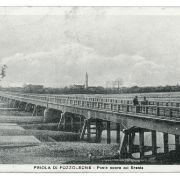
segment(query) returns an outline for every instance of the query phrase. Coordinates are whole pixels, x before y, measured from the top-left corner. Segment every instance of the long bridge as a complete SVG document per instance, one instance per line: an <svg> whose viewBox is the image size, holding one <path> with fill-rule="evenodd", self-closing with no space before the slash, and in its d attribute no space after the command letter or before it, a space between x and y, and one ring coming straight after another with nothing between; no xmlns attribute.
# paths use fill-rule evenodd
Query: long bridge
<svg viewBox="0 0 180 180"><path fill-rule="evenodd" d="M157 156L157 132L163 132L163 139L164 153L169 153L168 136L170 134L174 135L175 141L175 149L178 155L179 154L180 148L179 135L180 137L180 102L174 98L171 102L165 98L148 98L148 105L142 105L140 100L140 105L134 106L131 99L123 98L99 96L95 95L63 95L29 94L6 92L1 91L0 94L0 100L9 104L10 108L17 108L26 111L32 111L32 115L44 114L44 122L51 122L55 119L58 119L58 124L59 130L77 132L81 140L86 140L90 142L100 142L103 129L107 131L107 143L111 143L111 130L116 130L116 141L120 146L119 153L121 157L129 157L134 151L134 142L135 134L139 133L139 139L138 152L140 153L140 157L144 157L145 153L144 132L151 132L151 145L152 155ZM123 137L120 138L120 132L123 132Z"/></svg>

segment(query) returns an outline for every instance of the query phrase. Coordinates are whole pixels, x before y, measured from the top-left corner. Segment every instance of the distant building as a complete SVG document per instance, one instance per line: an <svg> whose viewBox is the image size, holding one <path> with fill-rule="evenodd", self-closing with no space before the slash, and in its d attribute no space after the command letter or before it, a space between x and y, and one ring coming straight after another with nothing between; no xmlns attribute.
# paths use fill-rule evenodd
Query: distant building
<svg viewBox="0 0 180 180"><path fill-rule="evenodd" d="M84 85L80 85L74 84L74 85L70 87L73 89L84 89L86 87Z"/></svg>
<svg viewBox="0 0 180 180"><path fill-rule="evenodd" d="M88 89L88 74L86 71L85 78L85 84L83 85L75 84L70 87L73 89L79 89L83 90L84 89Z"/></svg>
<svg viewBox="0 0 180 180"><path fill-rule="evenodd" d="M42 93L44 89L44 86L42 85L35 85L29 84L24 86L24 91L30 93Z"/></svg>
<svg viewBox="0 0 180 180"><path fill-rule="evenodd" d="M96 90L98 88L95 86L92 86L88 87L88 90Z"/></svg>

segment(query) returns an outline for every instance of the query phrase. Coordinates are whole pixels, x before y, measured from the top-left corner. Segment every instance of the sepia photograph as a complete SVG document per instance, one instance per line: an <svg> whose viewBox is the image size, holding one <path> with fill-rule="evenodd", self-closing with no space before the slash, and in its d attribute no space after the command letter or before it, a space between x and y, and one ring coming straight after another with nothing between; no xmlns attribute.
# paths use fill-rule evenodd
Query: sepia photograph
<svg viewBox="0 0 180 180"><path fill-rule="evenodd" d="M122 172L167 171L171 172L179 171L180 159L180 7L82 7L0 7L0 137L0 172L12 171L17 172L100 172Z"/></svg>

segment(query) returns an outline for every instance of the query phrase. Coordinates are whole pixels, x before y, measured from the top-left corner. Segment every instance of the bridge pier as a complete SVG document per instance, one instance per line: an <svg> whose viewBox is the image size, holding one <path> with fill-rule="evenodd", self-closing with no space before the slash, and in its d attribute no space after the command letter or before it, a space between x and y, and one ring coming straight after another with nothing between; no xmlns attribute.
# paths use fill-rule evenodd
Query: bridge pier
<svg viewBox="0 0 180 180"><path fill-rule="evenodd" d="M7 105L7 107L9 107L10 109L11 105L11 100L9 99L7 99L7 103L6 101Z"/></svg>
<svg viewBox="0 0 180 180"><path fill-rule="evenodd" d="M61 112L60 111L48 108L45 108L44 113L44 122L58 122L59 117L61 116Z"/></svg>
<svg viewBox="0 0 180 180"><path fill-rule="evenodd" d="M108 120L107 122L107 144L110 144L111 142L111 124Z"/></svg>
<svg viewBox="0 0 180 180"><path fill-rule="evenodd" d="M45 107L41 106L37 106L37 116L43 116L44 114ZM59 120L59 117L58 118Z"/></svg>
<svg viewBox="0 0 180 180"><path fill-rule="evenodd" d="M63 125L64 115L66 113L62 112L60 116L59 122L58 125L58 129L61 129L62 126L64 131L64 123Z"/></svg>
<svg viewBox="0 0 180 180"><path fill-rule="evenodd" d="M157 139L156 132L157 131L153 130L152 129L151 134L152 148L152 155L155 155L156 157L157 153Z"/></svg>
<svg viewBox="0 0 180 180"><path fill-rule="evenodd" d="M44 111L44 122L50 122L51 120L51 114L52 114L49 108L46 108Z"/></svg>
<svg viewBox="0 0 180 180"><path fill-rule="evenodd" d="M34 104L32 116L37 116L37 106L35 105Z"/></svg>
<svg viewBox="0 0 180 180"><path fill-rule="evenodd" d="M96 123L96 143L100 143L101 142L102 128L103 125L101 121L99 120L97 120Z"/></svg>
<svg viewBox="0 0 180 180"><path fill-rule="evenodd" d="M10 108L13 108L14 100L11 100L8 105Z"/></svg>
<svg viewBox="0 0 180 180"><path fill-rule="evenodd" d="M84 122L84 120L85 118L80 115L79 114L77 118L79 118L79 127L78 132L81 132Z"/></svg>
<svg viewBox="0 0 180 180"><path fill-rule="evenodd" d="M65 113L64 116L64 130L72 132L75 130L75 119L74 115L69 113Z"/></svg>
<svg viewBox="0 0 180 180"><path fill-rule="evenodd" d="M21 111L22 103L23 102L19 101L18 108L19 111Z"/></svg>
<svg viewBox="0 0 180 180"><path fill-rule="evenodd" d="M91 123L91 119L88 119L87 122L87 141L90 142L91 140L91 128L90 130Z"/></svg>
<svg viewBox="0 0 180 180"><path fill-rule="evenodd" d="M116 143L119 144L120 144L120 124L118 122L116 125Z"/></svg>
<svg viewBox="0 0 180 180"><path fill-rule="evenodd" d="M31 112L33 113L34 107L34 105L29 103L27 103L24 108L24 111Z"/></svg>
<svg viewBox="0 0 180 180"><path fill-rule="evenodd" d="M66 131L67 129L67 122L66 119L67 121L66 117L66 113L63 113L63 130Z"/></svg>
<svg viewBox="0 0 180 180"><path fill-rule="evenodd" d="M175 148L176 152L179 152L180 154L180 144L179 135L175 135Z"/></svg>
<svg viewBox="0 0 180 180"><path fill-rule="evenodd" d="M144 130L142 129L140 129L139 134L139 146L140 154L140 158L144 156Z"/></svg>
<svg viewBox="0 0 180 180"><path fill-rule="evenodd" d="M15 100L11 100L10 105L11 108L15 108L14 107Z"/></svg>
<svg viewBox="0 0 180 180"><path fill-rule="evenodd" d="M84 138L85 133L87 128L87 119L84 119L84 123L82 128L80 136L80 140L83 140Z"/></svg>
<svg viewBox="0 0 180 180"><path fill-rule="evenodd" d="M6 97L2 97L1 101L5 103L7 99Z"/></svg>
<svg viewBox="0 0 180 180"><path fill-rule="evenodd" d="M21 102L19 101L17 101L17 108L19 111L20 107Z"/></svg>
<svg viewBox="0 0 180 180"><path fill-rule="evenodd" d="M11 101L10 99L7 99L7 106L10 107Z"/></svg>
<svg viewBox="0 0 180 180"><path fill-rule="evenodd" d="M128 149L129 151L128 147L128 143L129 139L128 135L129 135L127 130L123 130L123 132L122 141L120 142L119 153L119 157L122 158L128 158L129 156Z"/></svg>
<svg viewBox="0 0 180 180"><path fill-rule="evenodd" d="M168 133L163 133L163 141L164 149L164 153L168 153L169 152L168 141Z"/></svg>
<svg viewBox="0 0 180 180"><path fill-rule="evenodd" d="M25 107L26 102L25 104L25 102L20 102L19 105L19 110L23 111Z"/></svg>
<svg viewBox="0 0 180 180"><path fill-rule="evenodd" d="M17 101L15 100L14 99L13 108L16 108L17 106Z"/></svg>
<svg viewBox="0 0 180 180"><path fill-rule="evenodd" d="M103 125L102 120L98 119L85 119L84 122L82 129L81 127L80 139L83 140L84 140L84 136L87 135L87 141L90 142L100 143L101 142L101 138L103 129Z"/></svg>
<svg viewBox="0 0 180 180"><path fill-rule="evenodd" d="M71 131L74 131L74 127L73 116L70 116L70 127Z"/></svg>
<svg viewBox="0 0 180 180"><path fill-rule="evenodd" d="M27 112L25 111L29 111L29 103L26 103L24 111Z"/></svg>
<svg viewBox="0 0 180 180"><path fill-rule="evenodd" d="M58 129L61 130L74 132L79 133L77 132L81 133L84 122L85 117L81 116L83 115L74 114L67 112L62 112L60 115L60 117L58 125Z"/></svg>
<svg viewBox="0 0 180 180"><path fill-rule="evenodd" d="M131 155L133 152L134 142L135 136L135 132L131 132L130 134L129 132L128 139L129 143L128 141L129 144L129 146L128 153Z"/></svg>

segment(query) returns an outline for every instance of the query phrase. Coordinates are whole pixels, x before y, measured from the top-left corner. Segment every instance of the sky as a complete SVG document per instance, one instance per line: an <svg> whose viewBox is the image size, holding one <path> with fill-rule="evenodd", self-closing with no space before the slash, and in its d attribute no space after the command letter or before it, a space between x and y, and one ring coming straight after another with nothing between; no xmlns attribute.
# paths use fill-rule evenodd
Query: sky
<svg viewBox="0 0 180 180"><path fill-rule="evenodd" d="M148 86L171 85L180 84L180 14L157 14L151 13L147 14L140 11L134 14L128 13L120 8L91 8L76 7L62 8L62 7L55 10L52 8L47 11L43 12L37 10L32 13L32 8L30 13L14 13L14 11L1 11L0 18L0 64L6 64L8 67L6 76L1 82L1 86L22 86L25 84L40 84L49 87L60 87L69 86L73 84L84 84L85 78L85 73L88 72L90 86L105 86L107 81L113 81L119 79L123 80L123 86ZM17 12L21 12L20 8Z"/></svg>

